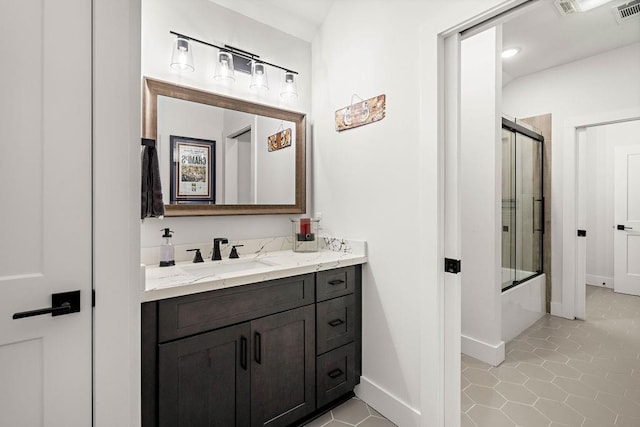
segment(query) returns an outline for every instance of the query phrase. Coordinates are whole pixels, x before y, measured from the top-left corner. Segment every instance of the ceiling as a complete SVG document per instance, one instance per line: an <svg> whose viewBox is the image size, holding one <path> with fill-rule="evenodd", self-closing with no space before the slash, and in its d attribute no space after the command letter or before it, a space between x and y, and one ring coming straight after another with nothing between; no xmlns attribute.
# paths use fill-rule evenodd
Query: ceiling
<svg viewBox="0 0 640 427"><path fill-rule="evenodd" d="M586 12L577 12L568 16L563 16L554 5L552 0L540 0L526 11L503 24L503 48L517 47L521 48L520 54L503 61L503 85L512 79L591 56L634 43L640 42L640 19L635 18L621 25L618 24L611 9L627 2L625 1L614 1Z"/></svg>
<svg viewBox="0 0 640 427"><path fill-rule="evenodd" d="M503 24L503 47L521 47L521 52L513 58L503 60L503 85L519 77L580 59L640 41L640 19L636 18L622 25L618 25L611 8L626 3L626 0L617 0L586 12L578 13L568 16L561 15L551 0L539 0ZM302 39L311 42L325 19L335 0L209 0Z"/></svg>
<svg viewBox="0 0 640 427"><path fill-rule="evenodd" d="M325 19L335 0L208 0L232 10L304 40L311 42Z"/></svg>

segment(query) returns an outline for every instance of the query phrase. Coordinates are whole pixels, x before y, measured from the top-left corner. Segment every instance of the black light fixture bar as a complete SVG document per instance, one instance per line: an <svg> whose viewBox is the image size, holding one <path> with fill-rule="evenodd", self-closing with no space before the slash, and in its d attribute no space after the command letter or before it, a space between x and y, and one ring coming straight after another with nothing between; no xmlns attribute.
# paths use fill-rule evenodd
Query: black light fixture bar
<svg viewBox="0 0 640 427"><path fill-rule="evenodd" d="M230 52L235 55L264 64L283 70L283 71L298 74L298 72L292 70L272 63L267 62L259 58L260 56L225 44L225 46L223 47L210 43L182 34L170 30L170 33L179 37L202 44L218 49L222 51Z"/></svg>

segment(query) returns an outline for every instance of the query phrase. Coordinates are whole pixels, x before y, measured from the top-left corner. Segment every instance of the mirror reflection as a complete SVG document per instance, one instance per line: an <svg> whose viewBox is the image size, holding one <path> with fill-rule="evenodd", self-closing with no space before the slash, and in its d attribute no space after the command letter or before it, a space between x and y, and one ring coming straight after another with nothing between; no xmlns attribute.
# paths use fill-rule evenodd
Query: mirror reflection
<svg viewBox="0 0 640 427"><path fill-rule="evenodd" d="M211 215L249 213L303 213L305 208L304 185L304 115L222 96L181 86L145 78L144 121L145 137L155 139L159 158L161 181L165 211L168 216L185 215Z"/></svg>

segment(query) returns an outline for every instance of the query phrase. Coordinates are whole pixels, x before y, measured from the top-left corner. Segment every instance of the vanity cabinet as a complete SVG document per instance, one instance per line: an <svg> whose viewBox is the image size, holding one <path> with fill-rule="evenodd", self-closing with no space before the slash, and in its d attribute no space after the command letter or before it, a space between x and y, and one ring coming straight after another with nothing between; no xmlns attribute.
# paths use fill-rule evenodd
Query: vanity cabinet
<svg viewBox="0 0 640 427"><path fill-rule="evenodd" d="M316 274L317 354L316 362L317 366L317 406L322 407L350 392L359 382L361 371L361 304L360 267L322 271Z"/></svg>
<svg viewBox="0 0 640 427"><path fill-rule="evenodd" d="M312 379L315 375L315 311L313 305L311 305L258 319L252 322L253 358L251 365L251 426L287 426L315 411L315 388Z"/></svg>
<svg viewBox="0 0 640 427"><path fill-rule="evenodd" d="M142 307L142 427L211 426L288 426L313 416L314 412L350 392L360 379L360 265L337 269L144 303Z"/></svg>
<svg viewBox="0 0 640 427"><path fill-rule="evenodd" d="M162 427L181 426L222 426L249 425L250 395L250 372L248 366L248 338L250 334L250 324L242 324L167 343L158 345L158 425Z"/></svg>

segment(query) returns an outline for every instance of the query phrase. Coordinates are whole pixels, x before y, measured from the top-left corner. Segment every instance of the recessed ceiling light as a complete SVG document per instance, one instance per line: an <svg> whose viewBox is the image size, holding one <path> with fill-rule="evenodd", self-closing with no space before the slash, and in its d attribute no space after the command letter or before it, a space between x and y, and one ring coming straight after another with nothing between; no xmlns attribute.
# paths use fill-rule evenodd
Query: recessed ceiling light
<svg viewBox="0 0 640 427"><path fill-rule="evenodd" d="M613 0L574 0L574 1L578 6L578 7L581 12L585 12L587 11L603 5L612 1Z"/></svg>
<svg viewBox="0 0 640 427"><path fill-rule="evenodd" d="M510 48L503 50L501 57L503 58L510 58L514 56L518 53L520 52L520 48Z"/></svg>

